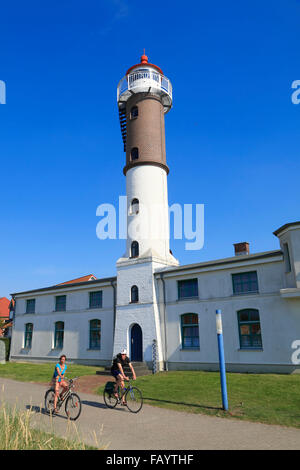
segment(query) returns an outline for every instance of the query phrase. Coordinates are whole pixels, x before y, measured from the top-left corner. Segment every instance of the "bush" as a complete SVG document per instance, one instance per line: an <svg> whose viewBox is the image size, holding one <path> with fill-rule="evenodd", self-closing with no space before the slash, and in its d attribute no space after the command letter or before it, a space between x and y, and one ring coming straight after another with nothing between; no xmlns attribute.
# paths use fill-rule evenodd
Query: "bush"
<svg viewBox="0 0 300 470"><path fill-rule="evenodd" d="M11 338L0 338L0 341L3 341L5 343L5 347L6 355L5 360L7 361L9 360L10 348L11 342Z"/></svg>

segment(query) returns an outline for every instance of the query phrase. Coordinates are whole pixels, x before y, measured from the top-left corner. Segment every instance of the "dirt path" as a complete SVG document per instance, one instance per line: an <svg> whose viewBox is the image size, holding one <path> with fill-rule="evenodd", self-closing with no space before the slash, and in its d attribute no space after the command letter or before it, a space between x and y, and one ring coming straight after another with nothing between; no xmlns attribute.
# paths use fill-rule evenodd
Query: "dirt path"
<svg viewBox="0 0 300 470"><path fill-rule="evenodd" d="M96 394L96 390L103 385L108 381L114 379L109 375L91 375L89 376L83 376L78 379L76 385L76 390L81 393L94 394Z"/></svg>
<svg viewBox="0 0 300 470"><path fill-rule="evenodd" d="M89 375L85 376L81 376L76 382L75 391L80 392L78 393L96 394L96 390L103 385L108 381L112 380L113 382L113 378L109 375ZM49 383L34 382L40 385L44 385L45 387L49 386Z"/></svg>

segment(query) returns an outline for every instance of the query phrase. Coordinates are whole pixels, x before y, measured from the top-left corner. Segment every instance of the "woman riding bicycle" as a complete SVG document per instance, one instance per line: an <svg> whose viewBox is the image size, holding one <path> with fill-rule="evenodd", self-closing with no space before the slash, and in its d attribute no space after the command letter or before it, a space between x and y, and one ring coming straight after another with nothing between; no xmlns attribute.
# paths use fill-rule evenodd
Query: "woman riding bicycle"
<svg viewBox="0 0 300 470"><path fill-rule="evenodd" d="M112 376L116 379L116 383L114 389L114 394L117 399L118 397L118 387L124 388L124 380L129 381L129 378L125 375L123 367L128 365L131 370L133 376L133 380L136 380L136 375L133 367L128 356L127 355L127 351L124 349L118 354L114 360L111 368L111 372ZM122 399L122 405L126 405L125 399L123 394Z"/></svg>
<svg viewBox="0 0 300 470"><path fill-rule="evenodd" d="M53 384L55 389L54 406L54 412L57 412L57 402L59 394L60 387L62 387L62 392L61 390L60 397L61 397L68 388L68 385L64 378L67 367L66 363L65 365L66 358L65 354L59 357L59 363L56 364L52 380L52 384Z"/></svg>

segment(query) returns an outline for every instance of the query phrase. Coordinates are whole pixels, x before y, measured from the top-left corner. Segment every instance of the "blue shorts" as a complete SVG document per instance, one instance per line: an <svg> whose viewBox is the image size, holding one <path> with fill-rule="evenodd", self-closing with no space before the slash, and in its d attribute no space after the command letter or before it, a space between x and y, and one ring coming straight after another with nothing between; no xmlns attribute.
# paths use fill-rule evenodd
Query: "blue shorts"
<svg viewBox="0 0 300 470"><path fill-rule="evenodd" d="M112 370L111 373L112 376L117 379L118 375L119 375L122 373L118 370Z"/></svg>

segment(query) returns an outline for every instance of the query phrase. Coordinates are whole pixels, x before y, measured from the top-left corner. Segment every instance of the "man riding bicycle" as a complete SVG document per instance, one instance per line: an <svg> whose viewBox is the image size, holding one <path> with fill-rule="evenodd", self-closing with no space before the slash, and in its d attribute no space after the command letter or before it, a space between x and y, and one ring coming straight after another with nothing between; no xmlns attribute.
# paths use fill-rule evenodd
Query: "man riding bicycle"
<svg viewBox="0 0 300 470"><path fill-rule="evenodd" d="M133 376L133 380L136 380L136 375L133 367L128 356L127 355L127 351L124 349L118 354L114 360L111 368L111 372L112 376L116 379L116 383L114 389L114 394L117 399L118 397L118 387L124 388L124 380L129 381L129 378L125 375L123 367L128 365L131 370ZM126 405L125 399L123 395L122 398L122 405Z"/></svg>
<svg viewBox="0 0 300 470"><path fill-rule="evenodd" d="M65 354L59 357L59 363L56 364L52 380L52 386L53 384L55 389L54 406L54 412L57 412L57 402L59 394L60 387L62 387L62 392L61 390L60 397L61 397L68 388L68 385L64 378L67 367L66 363L65 365L66 358Z"/></svg>

